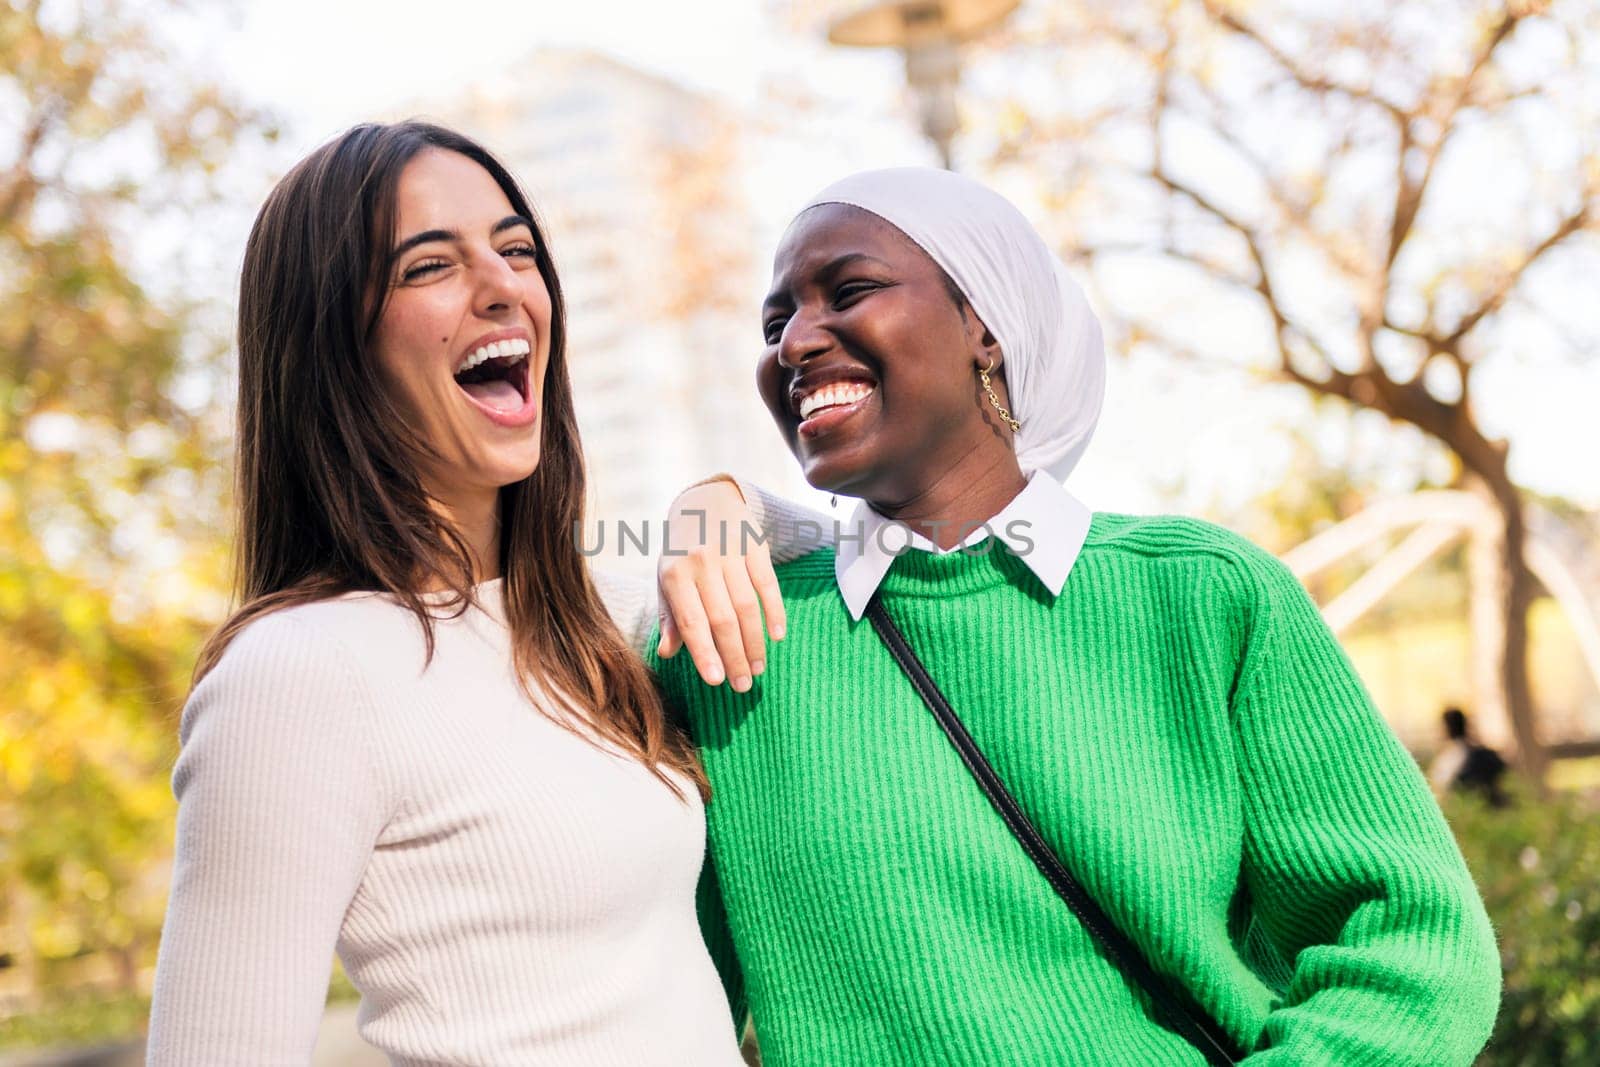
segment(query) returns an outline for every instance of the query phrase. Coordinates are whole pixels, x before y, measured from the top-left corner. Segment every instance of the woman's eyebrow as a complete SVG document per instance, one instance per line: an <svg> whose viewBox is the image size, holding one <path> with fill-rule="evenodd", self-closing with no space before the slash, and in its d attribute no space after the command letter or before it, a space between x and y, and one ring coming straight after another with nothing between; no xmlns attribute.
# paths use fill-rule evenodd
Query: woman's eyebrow
<svg viewBox="0 0 1600 1067"><path fill-rule="evenodd" d="M525 227L531 232L537 232L532 220L520 215L514 214L504 218L497 222L491 230L491 236L500 234L506 230L520 226Z"/></svg>
<svg viewBox="0 0 1600 1067"><path fill-rule="evenodd" d="M391 253L391 258L397 258L418 245L438 241L461 241L460 231L452 229L432 229L414 234L397 245ZM521 226L526 228L531 232L536 232L532 221L521 215L513 214L498 221L490 230L491 237L507 230Z"/></svg>
<svg viewBox="0 0 1600 1067"><path fill-rule="evenodd" d="M816 277L827 277L859 261L869 261L882 267L889 268L890 264L872 255L862 252L849 252L841 255L825 263L816 273Z"/></svg>
<svg viewBox="0 0 1600 1067"><path fill-rule="evenodd" d="M886 269L892 269L891 265L879 258L863 252L847 252L828 261L814 271L813 276L819 279L826 279L858 261L868 261ZM787 304L784 286L780 286L767 295L763 303L763 309L767 310Z"/></svg>
<svg viewBox="0 0 1600 1067"><path fill-rule="evenodd" d="M390 254L391 259L397 258L416 246L427 243L442 241L460 241L460 235L458 231L447 229L432 229L415 234L407 238L395 247Z"/></svg>

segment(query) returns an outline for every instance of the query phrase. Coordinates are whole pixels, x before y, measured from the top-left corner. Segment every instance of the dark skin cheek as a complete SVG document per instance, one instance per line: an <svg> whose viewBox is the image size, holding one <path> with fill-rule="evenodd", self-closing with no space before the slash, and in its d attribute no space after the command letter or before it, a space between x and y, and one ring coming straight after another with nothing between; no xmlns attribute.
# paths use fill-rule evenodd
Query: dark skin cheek
<svg viewBox="0 0 1600 1067"><path fill-rule="evenodd" d="M796 450L797 440L789 420L781 386L783 375L774 358L766 354L757 362L756 375L757 388L791 450ZM978 420L994 440L1010 447L1010 431L999 418L974 372L971 376L970 401L975 407ZM991 372L991 382L1001 403L1009 409L1010 402L1002 365ZM918 337L913 347L943 343L943 338ZM906 432L906 427L892 424L891 434ZM951 370L950 374L966 374L966 370Z"/></svg>
<svg viewBox="0 0 1600 1067"><path fill-rule="evenodd" d="M756 371L756 382L758 394L762 399L781 435L793 450L795 435L789 426L781 396L781 386L782 373L775 358L765 353L758 361Z"/></svg>
<svg viewBox="0 0 1600 1067"><path fill-rule="evenodd" d="M855 447L827 441L798 449L783 383L789 376L770 349L757 370L758 387L793 453L812 452L811 460L854 467L853 488L871 494L877 481L893 482L878 489L889 496L915 495L941 480L949 470L964 466L972 450L1009 451L1010 436L978 382L972 354L995 345L927 255L899 231L852 209L826 206L800 224L775 261L775 283L798 276L806 289L825 289L830 277L806 274L838 252L861 249L884 265L895 281L827 312L823 326L843 353L875 370L883 384L883 400L867 454ZM998 364L990 376L1002 404L1008 403ZM997 365L999 351L986 352Z"/></svg>

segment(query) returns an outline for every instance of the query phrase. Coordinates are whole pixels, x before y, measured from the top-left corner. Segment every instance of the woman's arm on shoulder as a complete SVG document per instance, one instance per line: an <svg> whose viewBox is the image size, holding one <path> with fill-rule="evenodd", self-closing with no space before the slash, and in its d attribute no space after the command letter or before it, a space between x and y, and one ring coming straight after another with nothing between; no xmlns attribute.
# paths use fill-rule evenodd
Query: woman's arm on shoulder
<svg viewBox="0 0 1600 1067"><path fill-rule="evenodd" d="M1269 1015L1250 1065L1365 1062L1440 1067L1471 1064L1491 1033L1499 996L1500 970L1494 937L1477 890L1419 770L1377 712L1336 639L1299 583L1279 562L1262 553L1247 566L1254 594L1245 656L1233 704L1246 828L1244 875L1258 926L1292 970L1281 1001Z"/></svg>
<svg viewBox="0 0 1600 1067"><path fill-rule="evenodd" d="M155 981L148 1054L151 1067L212 1063L277 1065L308 1062L315 1042L340 925L389 812L371 751L372 705L335 639L289 615L274 615L249 625L192 693L182 716L180 753L172 781L179 802L174 872Z"/></svg>
<svg viewBox="0 0 1600 1067"><path fill-rule="evenodd" d="M657 563L661 636L656 654L669 659L686 646L704 682L714 686L729 678L741 692L764 670L765 630L777 641L785 635L786 618L773 563L793 560L835 540L835 523L819 513L727 475L719 475L684 490L670 508L665 549Z"/></svg>
<svg viewBox="0 0 1600 1067"><path fill-rule="evenodd" d="M770 491L757 484L730 476L720 476L714 480L732 484L738 491L749 512L749 521L758 530L762 540L771 544L770 554L773 561L782 563L801 558L822 546L836 544L838 531L835 519Z"/></svg>

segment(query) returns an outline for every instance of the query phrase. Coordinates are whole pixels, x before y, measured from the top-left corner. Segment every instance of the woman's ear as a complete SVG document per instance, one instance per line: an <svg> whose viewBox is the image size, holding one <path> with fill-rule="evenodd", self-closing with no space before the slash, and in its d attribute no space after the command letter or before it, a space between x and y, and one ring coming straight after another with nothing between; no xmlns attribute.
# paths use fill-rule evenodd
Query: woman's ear
<svg viewBox="0 0 1600 1067"><path fill-rule="evenodd" d="M992 371L1004 374L1004 359L1001 347L992 334L985 330L983 334L983 353Z"/></svg>
<svg viewBox="0 0 1600 1067"><path fill-rule="evenodd" d="M999 342L978 316L969 304L963 304L962 311L967 337L976 367L987 366L991 372L1000 368L1003 362L1003 356Z"/></svg>

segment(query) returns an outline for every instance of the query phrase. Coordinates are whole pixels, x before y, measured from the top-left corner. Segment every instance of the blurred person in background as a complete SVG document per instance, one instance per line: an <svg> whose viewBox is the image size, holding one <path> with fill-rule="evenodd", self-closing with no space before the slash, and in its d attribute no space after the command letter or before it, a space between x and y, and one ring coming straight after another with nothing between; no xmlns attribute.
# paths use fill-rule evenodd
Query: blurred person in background
<svg viewBox="0 0 1600 1067"><path fill-rule="evenodd" d="M669 719L634 646L655 620L652 588L593 580L578 543L586 481L567 368L560 283L531 205L505 168L473 141L433 125L359 125L313 153L280 181L258 216L244 256L239 309L238 547L240 607L204 648L181 723L176 859L151 1011L149 1064L304 1064L312 1055L335 951L361 994L360 1034L398 1064L740 1064L722 989L697 925L695 898L704 855L704 774L681 727ZM760 544L719 573L721 601L686 604L681 629L709 677L746 689L762 668L761 595L776 635L783 624L770 562ZM727 515L746 517L737 491Z"/></svg>
<svg viewBox="0 0 1600 1067"><path fill-rule="evenodd" d="M751 692L702 687L687 663L653 660L670 699L684 708L717 799L708 812L713 858L726 938L712 945L737 1009L748 1006L767 1064L1262 1064L1468 1065L1487 1041L1501 981L1494 937L1477 891L1421 773L1379 715L1305 590L1274 557L1227 531L1195 519L1094 514L1061 486L1087 445L1100 411L1105 362L1099 327L1083 296L1029 222L997 193L949 171L905 169L856 174L823 192L795 218L777 250L757 374L760 393L812 486L862 499L837 543L777 567L792 638L775 647Z"/></svg>
<svg viewBox="0 0 1600 1067"><path fill-rule="evenodd" d="M1441 794L1453 790L1479 796L1492 807L1505 807L1509 803L1501 781L1507 769L1506 763L1496 750L1476 741L1471 735L1467 716L1459 707L1445 708L1441 717L1447 742L1430 764L1428 775L1435 792Z"/></svg>

